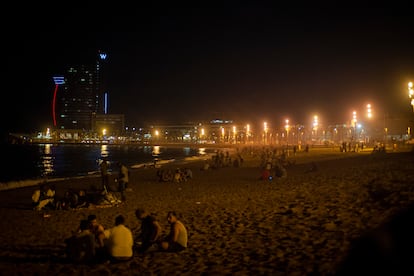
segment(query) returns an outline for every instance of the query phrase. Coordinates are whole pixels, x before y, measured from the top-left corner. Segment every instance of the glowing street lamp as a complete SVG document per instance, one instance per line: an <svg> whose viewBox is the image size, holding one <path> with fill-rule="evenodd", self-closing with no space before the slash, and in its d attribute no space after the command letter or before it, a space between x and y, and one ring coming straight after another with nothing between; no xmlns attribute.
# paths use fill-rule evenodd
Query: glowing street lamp
<svg viewBox="0 0 414 276"><path fill-rule="evenodd" d="M353 127L356 127L357 119L356 115L356 111L353 111L353 115L352 124Z"/></svg>
<svg viewBox="0 0 414 276"><path fill-rule="evenodd" d="M158 142L159 133L158 129L157 131L156 129L154 133L156 137L156 139Z"/></svg>
<svg viewBox="0 0 414 276"><path fill-rule="evenodd" d="M319 123L318 118L318 116L316 115L314 115L313 122L313 127L315 138L317 137L317 132Z"/></svg>
<svg viewBox="0 0 414 276"><path fill-rule="evenodd" d="M367 104L367 116L370 120L372 117L372 111L371 104Z"/></svg>
<svg viewBox="0 0 414 276"><path fill-rule="evenodd" d="M248 123L246 126L246 142L249 142L250 130L250 126Z"/></svg>
<svg viewBox="0 0 414 276"><path fill-rule="evenodd" d="M289 124L289 120L287 118L285 121L286 125L285 123L286 135L286 141L288 147L289 130L290 128Z"/></svg>
<svg viewBox="0 0 414 276"><path fill-rule="evenodd" d="M353 111L352 127L354 128L354 134L356 137L356 132L357 118L356 111Z"/></svg>
<svg viewBox="0 0 414 276"><path fill-rule="evenodd" d="M409 97L411 100L411 104L413 108L413 112L414 110L414 95L413 84L414 83L410 82L408 84Z"/></svg>
<svg viewBox="0 0 414 276"><path fill-rule="evenodd" d="M268 127L267 122L264 122L264 144L266 144L267 137Z"/></svg>

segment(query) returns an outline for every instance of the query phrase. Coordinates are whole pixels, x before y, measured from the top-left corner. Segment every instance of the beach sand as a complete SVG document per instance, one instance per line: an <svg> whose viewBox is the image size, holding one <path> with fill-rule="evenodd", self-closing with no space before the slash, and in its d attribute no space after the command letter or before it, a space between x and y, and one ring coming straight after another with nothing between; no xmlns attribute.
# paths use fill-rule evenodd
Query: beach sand
<svg viewBox="0 0 414 276"><path fill-rule="evenodd" d="M182 183L167 183L158 181L155 168L132 169L129 187L133 190L126 193L127 201L117 207L70 210L35 211L30 208L30 198L34 187L19 188L0 192L0 216L1 220L0 243L0 275L310 275L335 275L339 269L345 271L341 265L355 241L381 226L410 205L414 199L414 152L410 150L384 153L373 153L369 150L358 153L341 153L336 149L311 149L309 153L300 152L295 156L288 156L297 163L287 168L287 178L275 178L271 181L259 179L261 173L259 155L251 155L249 151L243 152L244 162L241 167L228 167L202 171L203 162L193 162L186 164L167 164L162 168L190 167L193 172L193 179ZM188 248L180 253L153 252L144 254L136 253L131 261L118 264L79 265L68 263L64 255L64 239L71 235L71 231L77 229L80 220L94 213L105 228L113 227L116 215L123 214L126 218L126 225L137 235L140 225L133 212L139 207L144 208L158 217L165 235L170 230L166 218L168 211L175 210L186 227L189 235ZM61 180L54 183L58 194L62 194L68 188L89 188L100 185L100 177ZM314 163L316 170L309 170ZM347 265L352 266L355 262L349 261Z"/></svg>

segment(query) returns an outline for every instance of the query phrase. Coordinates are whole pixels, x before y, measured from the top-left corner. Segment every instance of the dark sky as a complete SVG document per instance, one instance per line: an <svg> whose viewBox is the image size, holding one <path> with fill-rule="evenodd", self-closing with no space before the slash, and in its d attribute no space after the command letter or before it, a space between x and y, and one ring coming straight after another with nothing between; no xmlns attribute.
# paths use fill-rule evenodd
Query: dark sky
<svg viewBox="0 0 414 276"><path fill-rule="evenodd" d="M41 7L26 7L22 10L10 9L11 21L2 21L4 32L2 41L6 63L2 89L2 129L12 132L25 132L38 130L52 125L51 104L54 86L52 76L65 71L68 66L92 62L99 48L108 52L109 113L125 113L128 126L141 126L146 123L175 123L220 118L255 124L265 120L272 124L282 124L286 118L299 123L310 123L314 113L319 114L321 123L342 123L352 118L353 109L363 114L367 102L373 104L374 114L407 114L411 111L408 98L407 82L414 79L414 20L409 8L402 6L398 9L389 6L359 7L311 6L286 8L257 1L253 4L239 4L223 1L228 4L191 7L166 7L159 3L151 7L127 6L95 6L88 4L77 6L62 3Z"/></svg>

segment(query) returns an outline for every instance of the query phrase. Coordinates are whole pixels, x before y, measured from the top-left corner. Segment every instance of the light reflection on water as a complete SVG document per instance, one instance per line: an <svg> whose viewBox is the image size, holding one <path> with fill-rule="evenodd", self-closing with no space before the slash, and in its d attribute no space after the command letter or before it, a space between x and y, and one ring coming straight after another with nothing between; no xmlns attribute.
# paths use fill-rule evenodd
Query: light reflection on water
<svg viewBox="0 0 414 276"><path fill-rule="evenodd" d="M102 145L101 148L101 156L102 158L106 158L109 157L108 145Z"/></svg>
<svg viewBox="0 0 414 276"><path fill-rule="evenodd" d="M42 162L41 160L43 171L43 175L41 176L47 176L53 174L54 170L53 165L53 158L51 148L51 144L46 144L44 148L44 153L42 156Z"/></svg>
<svg viewBox="0 0 414 276"><path fill-rule="evenodd" d="M5 182L43 177L65 177L82 176L92 174L99 173L99 162L105 157L111 165L119 161L129 166L153 162L154 158L158 158L162 160L175 159L176 161L183 160L188 157L199 156L209 153L214 153L214 149L183 147L173 147L169 148L160 146L138 145L96 145L35 144L31 145L9 145L3 149L8 160L0 173L0 183ZM118 169L109 167L110 171Z"/></svg>

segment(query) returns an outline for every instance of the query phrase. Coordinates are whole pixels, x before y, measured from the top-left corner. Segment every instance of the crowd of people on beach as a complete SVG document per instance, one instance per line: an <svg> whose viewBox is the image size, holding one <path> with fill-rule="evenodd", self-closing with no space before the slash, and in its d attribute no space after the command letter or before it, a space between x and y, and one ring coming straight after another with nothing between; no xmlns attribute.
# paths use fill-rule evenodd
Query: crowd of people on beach
<svg viewBox="0 0 414 276"><path fill-rule="evenodd" d="M163 237L161 225L155 216L141 208L137 208L135 212L136 218L142 223L138 233L133 233L131 229L126 225L125 218L122 214L116 215L114 227L106 228L98 221L96 214L91 214L85 219L81 220L78 228L72 232L71 236L65 239L67 260L71 262L84 264L101 263L117 263L131 260L135 254L143 254L149 252L179 252L187 248L188 240L188 236L187 229L178 217L175 211L169 211L167 215L167 220L170 226L170 230L168 234Z"/></svg>
<svg viewBox="0 0 414 276"><path fill-rule="evenodd" d="M89 191L85 189L67 189L61 197L56 194L55 186L45 181L41 182L39 186L33 191L31 200L33 209L38 211L43 210L69 210L87 208L92 205L99 206L111 206L120 204L126 201L126 191L128 188L130 172L127 166L121 162L117 162L118 174L115 180L115 185L111 185L108 169L109 165L107 160L103 159L100 164L101 174L101 187L95 190Z"/></svg>
<svg viewBox="0 0 414 276"><path fill-rule="evenodd" d="M187 248L187 230L174 211L168 212L167 220L170 225L170 231L168 235L163 236L161 224L154 215L141 208L137 208L135 214L137 219L141 224L140 231L135 233L126 225L124 216L120 214L115 217L114 226L106 228L99 222L96 215L92 214L80 221L77 229L73 230L71 235L64 240L66 247L65 253L69 262L85 264L98 263L114 263L130 260L135 253L142 253L158 251L171 252L178 252ZM109 179L108 166L108 161L104 159L101 163L101 187L95 191L69 189L65 191L63 197L57 197L55 186L44 180L32 193L32 204L33 210L69 210L87 208L91 205L108 204L114 205L127 200L125 192L128 187L130 174L128 167L120 162L117 162L118 174L115 180L117 197L111 191L115 189ZM172 175L168 181L177 182L187 181L192 178L192 171L187 167L183 169L177 168L176 172L166 171ZM162 182L164 171L158 170L157 174Z"/></svg>

